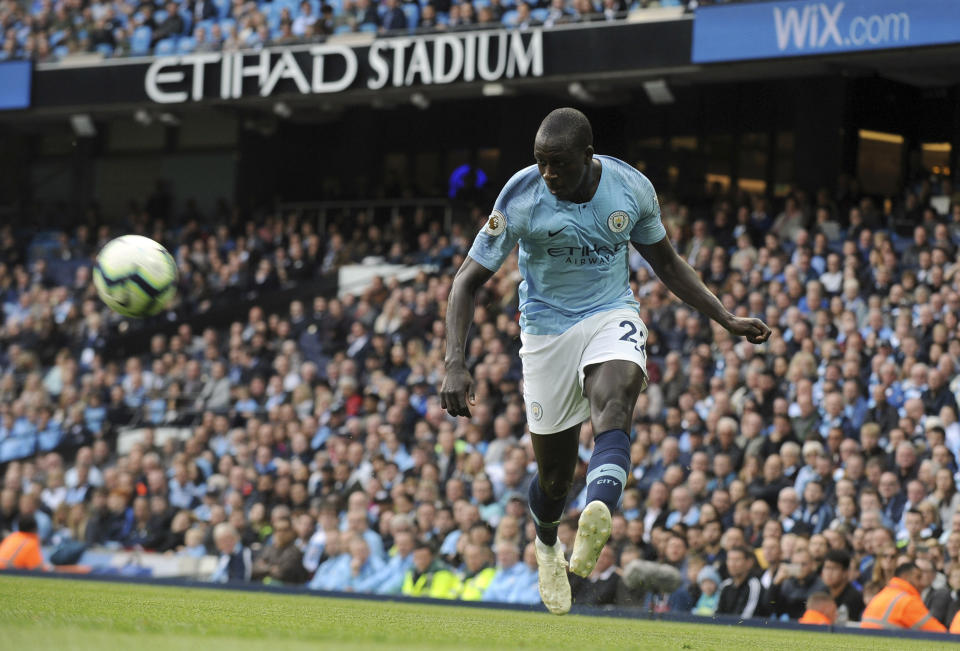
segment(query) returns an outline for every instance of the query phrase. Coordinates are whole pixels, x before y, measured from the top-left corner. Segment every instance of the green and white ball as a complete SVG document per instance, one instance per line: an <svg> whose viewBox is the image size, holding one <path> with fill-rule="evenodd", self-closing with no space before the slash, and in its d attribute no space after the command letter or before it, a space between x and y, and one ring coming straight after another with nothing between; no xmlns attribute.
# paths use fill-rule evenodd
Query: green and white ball
<svg viewBox="0 0 960 651"><path fill-rule="evenodd" d="M106 305L119 314L130 317L141 318L157 314L168 306L175 296L178 273L175 261L168 251L160 244L149 238L137 235L125 235L112 240L105 245L97 257L93 272L93 280L99 295Z"/></svg>

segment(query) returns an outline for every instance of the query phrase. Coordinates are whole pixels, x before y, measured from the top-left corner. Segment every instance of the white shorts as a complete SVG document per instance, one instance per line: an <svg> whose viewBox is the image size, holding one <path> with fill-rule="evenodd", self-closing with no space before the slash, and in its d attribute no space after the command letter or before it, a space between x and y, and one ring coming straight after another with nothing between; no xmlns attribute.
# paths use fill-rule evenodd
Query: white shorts
<svg viewBox="0 0 960 651"><path fill-rule="evenodd" d="M536 335L521 333L522 346L520 353L523 370L523 391L530 431L537 434L553 434L582 423L590 418L590 403L584 394L584 369L590 365L612 360L624 360L636 363L644 374L643 387L646 387L646 360L645 345L648 332L637 311L626 308L621 308L596 314L580 322L560 335Z"/></svg>

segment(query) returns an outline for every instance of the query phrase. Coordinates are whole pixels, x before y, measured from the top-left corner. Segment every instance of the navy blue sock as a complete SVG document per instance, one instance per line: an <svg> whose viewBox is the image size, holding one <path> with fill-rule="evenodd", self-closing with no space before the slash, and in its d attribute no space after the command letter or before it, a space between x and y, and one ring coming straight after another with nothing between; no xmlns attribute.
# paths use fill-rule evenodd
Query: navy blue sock
<svg viewBox="0 0 960 651"><path fill-rule="evenodd" d="M620 501L630 467L630 443L628 435L623 430L615 429L603 432L595 436L595 443L588 467L586 503L598 500L606 504L612 514Z"/></svg>
<svg viewBox="0 0 960 651"><path fill-rule="evenodd" d="M529 509L535 525L537 536L546 546L553 546L557 540L557 529L564 510L566 496L558 500L552 499L545 495L539 483L540 476L538 472L531 481L529 491Z"/></svg>

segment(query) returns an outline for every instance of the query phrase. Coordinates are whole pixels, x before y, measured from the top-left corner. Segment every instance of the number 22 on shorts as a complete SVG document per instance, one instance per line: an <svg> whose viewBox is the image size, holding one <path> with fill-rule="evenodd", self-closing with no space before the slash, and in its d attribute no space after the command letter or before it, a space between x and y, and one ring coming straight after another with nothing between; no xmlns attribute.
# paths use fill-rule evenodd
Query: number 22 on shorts
<svg viewBox="0 0 960 651"><path fill-rule="evenodd" d="M620 327L628 330L624 335L620 337L620 341L626 341L634 344L634 349L637 351L645 354L645 342L639 342L634 337L638 332L638 328L632 321L624 320L619 325Z"/></svg>

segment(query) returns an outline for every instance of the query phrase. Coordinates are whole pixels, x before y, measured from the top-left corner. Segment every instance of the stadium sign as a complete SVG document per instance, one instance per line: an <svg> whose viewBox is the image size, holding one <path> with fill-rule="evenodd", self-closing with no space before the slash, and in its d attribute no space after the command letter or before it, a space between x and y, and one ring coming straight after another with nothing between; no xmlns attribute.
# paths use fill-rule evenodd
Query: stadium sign
<svg viewBox="0 0 960 651"><path fill-rule="evenodd" d="M543 30L528 31L483 31L413 37L378 39L370 45L362 62L357 50L345 45L333 44L314 45L304 49L276 48L253 53L241 52L199 53L189 55L157 58L146 70L144 86L147 97L155 103L172 104L209 99L234 99L254 95L268 97L279 91L296 92L303 95L341 92L358 85L374 91L383 88L479 81L489 82L520 77L541 77L544 73Z"/></svg>
<svg viewBox="0 0 960 651"><path fill-rule="evenodd" d="M694 19L692 61L699 63L801 56L935 45L960 42L960 2L939 0L838 0L815 2L803 1L753 3L707 7L698 10Z"/></svg>
<svg viewBox="0 0 960 651"><path fill-rule="evenodd" d="M692 19L634 23L615 21L530 30L459 31L368 40L358 44L356 36L334 37L323 43L283 46L256 52L215 52L166 57L113 58L68 64L36 63L30 89L31 109L90 110L106 106L129 108L154 103L184 107L196 104L254 102L265 98L337 96L345 99L351 95L419 87L479 84L495 81L504 85L545 80L588 80L595 75L628 74L638 70L667 69L690 65Z"/></svg>

